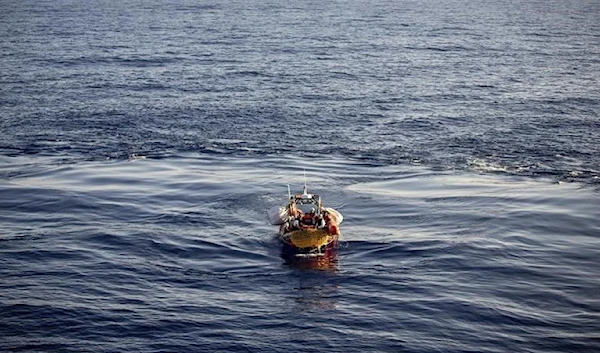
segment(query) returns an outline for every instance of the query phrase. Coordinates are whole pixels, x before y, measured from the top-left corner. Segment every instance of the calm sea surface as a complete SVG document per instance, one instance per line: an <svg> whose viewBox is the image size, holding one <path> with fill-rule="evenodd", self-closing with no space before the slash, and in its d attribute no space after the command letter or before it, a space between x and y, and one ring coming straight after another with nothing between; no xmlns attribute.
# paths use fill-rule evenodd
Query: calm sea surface
<svg viewBox="0 0 600 353"><path fill-rule="evenodd" d="M593 0L561 1L512 0L214 1L0 0L0 352L600 352L600 2ZM345 215L340 248L334 258L290 263L282 259L276 228L268 223L265 210L285 202L288 184L298 192L306 179L309 189Z"/></svg>

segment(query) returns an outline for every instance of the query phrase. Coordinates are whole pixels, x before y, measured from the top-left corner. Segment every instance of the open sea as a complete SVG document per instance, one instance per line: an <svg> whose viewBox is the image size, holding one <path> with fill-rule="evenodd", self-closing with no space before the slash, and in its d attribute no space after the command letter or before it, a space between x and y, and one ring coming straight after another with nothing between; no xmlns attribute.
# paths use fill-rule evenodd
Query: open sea
<svg viewBox="0 0 600 353"><path fill-rule="evenodd" d="M175 0L0 0L0 352L502 352L600 352L600 2L596 0L333 0ZM287 201L287 185L299 192L306 180L309 190L345 216L337 255L316 261L285 261L276 228L268 222L266 211Z"/></svg>

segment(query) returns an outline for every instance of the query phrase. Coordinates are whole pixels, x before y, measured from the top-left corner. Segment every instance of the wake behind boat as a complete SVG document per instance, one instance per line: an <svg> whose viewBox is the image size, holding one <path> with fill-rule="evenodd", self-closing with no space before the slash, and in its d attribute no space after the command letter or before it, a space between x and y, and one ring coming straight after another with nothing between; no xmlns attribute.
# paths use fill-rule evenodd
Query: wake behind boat
<svg viewBox="0 0 600 353"><path fill-rule="evenodd" d="M292 195L288 187L288 202L286 206L272 208L269 212L269 218L272 224L280 226L279 237L283 244L282 254L287 257L312 257L333 255L337 249L340 232L339 225L343 220L343 216L336 209L324 207L320 196L315 194L309 194L305 184L302 194Z"/></svg>

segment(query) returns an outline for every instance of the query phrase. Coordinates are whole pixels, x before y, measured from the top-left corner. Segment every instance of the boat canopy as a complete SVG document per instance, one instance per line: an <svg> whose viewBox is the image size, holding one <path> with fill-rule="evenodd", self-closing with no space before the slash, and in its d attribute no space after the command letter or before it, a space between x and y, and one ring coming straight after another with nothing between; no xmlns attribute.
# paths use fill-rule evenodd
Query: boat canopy
<svg viewBox="0 0 600 353"><path fill-rule="evenodd" d="M292 203L296 205L296 207L302 211L302 212L307 213L314 209L317 214L320 214L322 210L322 203L321 199L319 195L309 194L299 194L291 197L290 200L290 204Z"/></svg>

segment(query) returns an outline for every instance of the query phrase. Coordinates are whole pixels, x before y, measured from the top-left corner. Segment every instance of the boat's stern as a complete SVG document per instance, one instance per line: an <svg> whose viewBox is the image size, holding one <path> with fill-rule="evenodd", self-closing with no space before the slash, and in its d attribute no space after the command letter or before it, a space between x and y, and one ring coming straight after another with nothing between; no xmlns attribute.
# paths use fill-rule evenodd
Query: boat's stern
<svg viewBox="0 0 600 353"><path fill-rule="evenodd" d="M320 229L303 229L289 232L282 235L281 239L283 243L283 252L285 255L301 257L312 257L328 255L337 250L339 234L330 234L328 231Z"/></svg>

